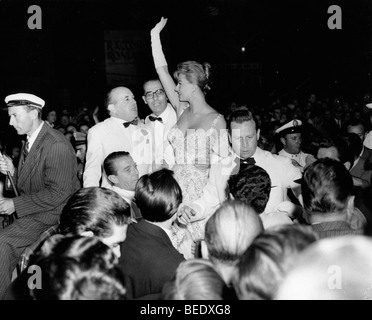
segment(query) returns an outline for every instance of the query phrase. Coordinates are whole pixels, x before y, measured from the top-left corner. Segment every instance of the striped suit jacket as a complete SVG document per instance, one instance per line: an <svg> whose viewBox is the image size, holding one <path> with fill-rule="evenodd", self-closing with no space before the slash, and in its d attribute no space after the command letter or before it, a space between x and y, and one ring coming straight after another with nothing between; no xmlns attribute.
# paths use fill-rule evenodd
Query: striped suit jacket
<svg viewBox="0 0 372 320"><path fill-rule="evenodd" d="M19 195L18 197L13 198L16 212L19 218L31 215L40 222L49 225L56 224L63 207L71 195L80 188L77 176L77 159L73 147L63 134L44 123L40 132L31 148L27 157L23 164L23 151L21 154L16 179L15 179Z"/></svg>
<svg viewBox="0 0 372 320"><path fill-rule="evenodd" d="M71 195L80 187L77 175L77 160L73 147L63 134L44 123L23 164L23 151L21 155L18 168L14 178L19 195L13 198L14 205L18 218L14 223L0 230L0 250L1 254L0 265L0 297L10 284L12 273L23 250L37 240L40 234L53 225L57 224L63 207Z"/></svg>

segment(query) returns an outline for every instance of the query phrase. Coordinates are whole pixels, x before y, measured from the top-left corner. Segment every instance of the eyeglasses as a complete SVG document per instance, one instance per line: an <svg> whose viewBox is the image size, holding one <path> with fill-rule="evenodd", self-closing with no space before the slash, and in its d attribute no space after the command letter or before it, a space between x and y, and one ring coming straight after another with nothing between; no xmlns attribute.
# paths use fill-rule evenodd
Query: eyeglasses
<svg viewBox="0 0 372 320"><path fill-rule="evenodd" d="M158 98L164 96L165 94L164 90L162 89L158 89L158 90L151 92L147 92L143 95L147 98L146 99L152 100L150 99L154 99L154 95L155 93Z"/></svg>

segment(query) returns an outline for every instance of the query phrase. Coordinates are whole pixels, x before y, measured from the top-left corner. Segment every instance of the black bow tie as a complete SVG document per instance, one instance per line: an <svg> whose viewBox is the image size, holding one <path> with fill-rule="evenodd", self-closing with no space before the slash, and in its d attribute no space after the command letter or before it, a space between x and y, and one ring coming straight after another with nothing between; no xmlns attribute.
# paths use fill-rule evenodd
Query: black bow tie
<svg viewBox="0 0 372 320"><path fill-rule="evenodd" d="M124 122L123 124L126 129L129 125L133 124L131 125L137 125L138 123L138 118L135 118L135 119L129 122Z"/></svg>
<svg viewBox="0 0 372 320"><path fill-rule="evenodd" d="M255 158L249 158L245 159L240 159L240 165L252 165L256 163L257 162L253 159Z"/></svg>
<svg viewBox="0 0 372 320"><path fill-rule="evenodd" d="M155 117L150 115L149 118L149 120L153 122L154 121L158 120L159 122L163 123L163 121L161 117Z"/></svg>
<svg viewBox="0 0 372 320"><path fill-rule="evenodd" d="M236 165L232 171L231 174L232 175L238 174L242 169L248 167L248 165L253 165L257 162L252 158L242 159L237 157L234 161L235 161Z"/></svg>

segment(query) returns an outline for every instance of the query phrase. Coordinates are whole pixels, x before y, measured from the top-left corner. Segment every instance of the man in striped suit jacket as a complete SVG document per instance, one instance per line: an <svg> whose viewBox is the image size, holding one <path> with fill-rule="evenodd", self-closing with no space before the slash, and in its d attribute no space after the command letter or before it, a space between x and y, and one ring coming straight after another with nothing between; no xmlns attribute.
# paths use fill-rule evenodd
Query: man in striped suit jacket
<svg viewBox="0 0 372 320"><path fill-rule="evenodd" d="M63 134L47 125L41 118L41 111L45 103L42 99L32 94L18 93L6 97L5 101L8 106L8 113L10 117L10 125L14 127L19 135L27 134L27 141L23 146L17 171L10 158L6 156L0 157L0 172L11 176L18 190L18 195L13 198L0 198L0 215L15 215L18 219L12 224L0 230L0 296L11 282L11 275L23 250L38 239L39 235L50 227L58 223L61 211L68 199L79 187L79 182L77 178L77 160L72 146Z"/></svg>

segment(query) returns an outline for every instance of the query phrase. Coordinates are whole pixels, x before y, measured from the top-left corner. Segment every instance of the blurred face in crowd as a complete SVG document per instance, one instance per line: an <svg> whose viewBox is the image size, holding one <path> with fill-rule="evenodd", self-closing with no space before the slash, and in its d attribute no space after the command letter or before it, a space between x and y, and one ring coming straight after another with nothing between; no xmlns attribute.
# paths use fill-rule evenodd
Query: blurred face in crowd
<svg viewBox="0 0 372 320"><path fill-rule="evenodd" d="M84 163L85 163L86 156L86 152L87 148L86 144L76 145L76 155L79 160L79 162Z"/></svg>
<svg viewBox="0 0 372 320"><path fill-rule="evenodd" d="M302 139L301 137L301 133L290 133L292 134L287 134L283 137L281 139L282 144L283 142L283 147L285 151L291 154L297 154L300 152Z"/></svg>
<svg viewBox="0 0 372 320"><path fill-rule="evenodd" d="M364 127L362 125L358 125L354 126L349 125L347 128L347 132L350 133L354 133L358 135L363 142L365 137Z"/></svg>
<svg viewBox="0 0 372 320"><path fill-rule="evenodd" d="M125 190L134 191L137 182L139 178L139 174L136 163L133 160L131 156L125 156L116 160L115 165L116 175L109 175L109 179L118 187Z"/></svg>
<svg viewBox="0 0 372 320"><path fill-rule="evenodd" d="M108 109L110 112L111 116L127 121L131 121L138 117L138 113L137 104L134 96L131 90L127 88L123 87L119 87L112 90L110 94L110 99Z"/></svg>
<svg viewBox="0 0 372 320"><path fill-rule="evenodd" d="M255 152L257 148L258 139L259 139L260 130L256 130L256 126L254 120L250 120L242 123L238 123L233 121L231 124L231 131L229 137L233 150L237 155L243 159L246 159L252 156Z"/></svg>
<svg viewBox="0 0 372 320"><path fill-rule="evenodd" d="M69 117L66 115L62 115L60 121L62 125L66 127L67 126L69 125L70 121L69 122Z"/></svg>
<svg viewBox="0 0 372 320"><path fill-rule="evenodd" d="M331 146L333 147L325 148L319 148L318 152L317 153L317 159L327 158L327 157L335 160L340 161L338 152L336 148L336 147Z"/></svg>
<svg viewBox="0 0 372 320"><path fill-rule="evenodd" d="M50 111L47 116L47 121L52 124L55 123L56 119L57 119L57 115L56 111Z"/></svg>
<svg viewBox="0 0 372 320"><path fill-rule="evenodd" d="M20 135L25 135L23 134L31 135L33 131L37 128L34 128L34 121L38 119L38 114L37 110L30 110L25 106L11 106L13 107L8 107L8 112L10 119L9 124L15 128L19 136Z"/></svg>
<svg viewBox="0 0 372 320"><path fill-rule="evenodd" d="M73 125L69 125L68 127L67 125L66 131L72 133L78 132L77 131L77 130L75 126Z"/></svg>
<svg viewBox="0 0 372 320"><path fill-rule="evenodd" d="M148 105L152 112L157 116L161 115L163 113L167 106L167 98L164 90L159 80L152 80L146 82L143 87L144 89L144 94L143 98L144 102Z"/></svg>
<svg viewBox="0 0 372 320"><path fill-rule="evenodd" d="M79 132L87 134L89 129L89 126L84 124L85 125L81 125L79 128Z"/></svg>

